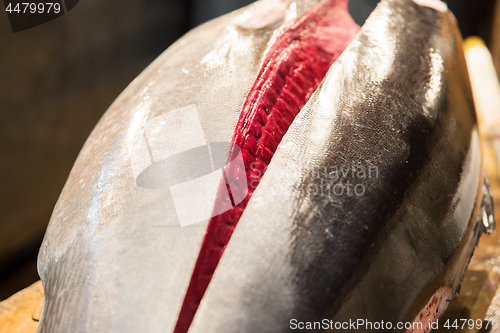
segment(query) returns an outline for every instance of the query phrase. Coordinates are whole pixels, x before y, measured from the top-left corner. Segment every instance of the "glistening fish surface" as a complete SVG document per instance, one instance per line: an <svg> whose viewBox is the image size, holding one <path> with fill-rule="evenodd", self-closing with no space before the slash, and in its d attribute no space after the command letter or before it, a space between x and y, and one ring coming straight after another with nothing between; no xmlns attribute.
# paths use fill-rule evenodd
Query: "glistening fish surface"
<svg viewBox="0 0 500 333"><path fill-rule="evenodd" d="M340 321L361 318L372 321L435 321L458 288L480 234L493 228L491 196L483 169L472 98L456 23L444 4L438 1L383 0L350 43L358 29L348 16L345 1L261 1L194 29L164 52L116 100L93 131L78 158L53 213L39 256L39 270L45 289L44 308L38 332L288 332L292 318L304 322L325 319ZM187 178L181 171L195 165L193 158L206 155L213 165L197 179ZM229 163L216 174L214 154L217 142L228 142ZM182 184L206 184L212 174L216 185L209 190L190 191ZM179 227L190 218L204 216L206 201L210 209L207 221ZM178 154L197 148L187 161ZM210 192L211 201L196 196Z"/></svg>

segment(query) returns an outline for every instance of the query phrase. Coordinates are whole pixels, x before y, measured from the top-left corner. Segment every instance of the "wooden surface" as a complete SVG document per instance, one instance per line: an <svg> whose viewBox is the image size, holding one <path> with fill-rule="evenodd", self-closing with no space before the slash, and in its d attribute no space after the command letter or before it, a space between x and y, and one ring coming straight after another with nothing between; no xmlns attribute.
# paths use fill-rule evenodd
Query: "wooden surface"
<svg viewBox="0 0 500 333"><path fill-rule="evenodd" d="M34 333L37 327L41 312L43 297L43 288L40 280L29 287L22 290L0 303L0 332L5 333Z"/></svg>

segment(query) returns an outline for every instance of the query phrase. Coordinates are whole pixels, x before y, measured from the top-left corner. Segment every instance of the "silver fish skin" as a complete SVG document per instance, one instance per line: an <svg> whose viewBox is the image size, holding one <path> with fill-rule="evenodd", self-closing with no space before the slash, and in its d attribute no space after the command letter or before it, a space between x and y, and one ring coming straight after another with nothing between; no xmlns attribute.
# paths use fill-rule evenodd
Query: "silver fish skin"
<svg viewBox="0 0 500 333"><path fill-rule="evenodd" d="M480 233L486 228L481 217L492 213L486 209L490 198L483 177L471 95L456 28L451 14L402 0L382 2L358 37L332 67L320 88L292 124L236 229L198 311L189 332L289 332L292 317L301 321L323 319L412 320L437 289L446 285L456 291ZM39 255L39 270L45 289L44 308L38 332L101 332L172 331L204 233L203 225L180 229L169 192L135 187L133 160L136 144L147 120L184 106L196 104L207 141L229 141L247 92L251 87L267 44L288 20L309 7L299 2L295 9L275 3L276 15L271 17L241 10L196 29L172 46L127 88L101 120L84 147L57 204ZM341 182L362 180L364 195L356 196L317 193L331 177L315 177L324 168L347 166L376 167L377 176L368 179L339 177Z"/></svg>
<svg viewBox="0 0 500 333"><path fill-rule="evenodd" d="M204 224L181 228L168 189L147 189L137 186L134 171L138 143L148 120L186 106L195 105L206 141L230 141L244 101L257 75L265 51L279 33L318 1L314 0L294 1L268 0L261 1L211 21L191 31L170 47L130 84L111 106L94 129L81 151L55 207L38 256L38 269L45 291L42 314L37 333L96 332L166 332L173 331L205 231Z"/></svg>
<svg viewBox="0 0 500 333"><path fill-rule="evenodd" d="M294 121L279 146L260 184L254 193L229 243L197 311L189 332L288 332L329 330L330 326L310 330L293 324L326 320L341 323L351 321L391 322L394 333L398 322L412 322L440 288L449 288L453 293L457 292L480 234L493 228L491 192L483 169L473 101L459 34L454 17L441 2L432 1L383 0L371 15L356 38L332 66L320 86ZM353 329L349 326L342 331L371 331L364 326ZM349 171L335 177L335 167ZM358 167L364 167L366 174L364 178ZM367 175L371 167L378 174ZM348 181L351 185L351 195L347 194Z"/></svg>

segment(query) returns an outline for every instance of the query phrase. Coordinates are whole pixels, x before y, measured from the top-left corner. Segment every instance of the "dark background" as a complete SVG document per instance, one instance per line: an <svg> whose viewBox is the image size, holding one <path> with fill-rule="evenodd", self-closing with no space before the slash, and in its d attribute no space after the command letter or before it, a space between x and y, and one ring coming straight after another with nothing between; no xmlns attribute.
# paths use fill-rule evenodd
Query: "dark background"
<svg viewBox="0 0 500 333"><path fill-rule="evenodd" d="M36 270L36 256L54 205L80 149L96 123L115 98L143 69L174 41L191 28L203 22L248 4L250 0L80 0L77 6L66 14L50 22L21 32L13 33L3 6L0 21L0 301L39 279ZM489 42L494 0L451 0L447 3L457 17L462 32L465 36L479 35ZM357 23L361 25L378 1L368 0L350 0L350 10Z"/></svg>

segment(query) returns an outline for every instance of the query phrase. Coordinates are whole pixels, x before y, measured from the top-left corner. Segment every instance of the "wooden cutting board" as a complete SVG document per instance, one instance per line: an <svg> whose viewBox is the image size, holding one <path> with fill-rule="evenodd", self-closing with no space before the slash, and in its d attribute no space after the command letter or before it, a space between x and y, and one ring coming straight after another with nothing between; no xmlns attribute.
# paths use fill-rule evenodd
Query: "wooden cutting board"
<svg viewBox="0 0 500 333"><path fill-rule="evenodd" d="M0 331L4 333L34 333L38 325L38 320L40 317L44 292L41 281L39 281L22 290L0 303Z"/></svg>

